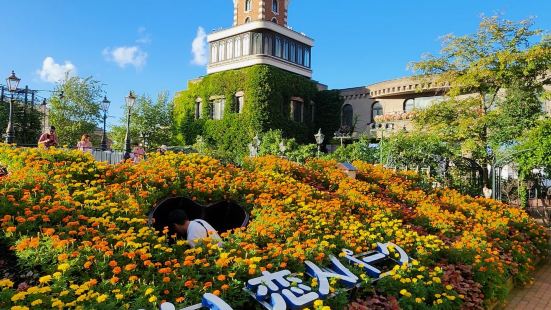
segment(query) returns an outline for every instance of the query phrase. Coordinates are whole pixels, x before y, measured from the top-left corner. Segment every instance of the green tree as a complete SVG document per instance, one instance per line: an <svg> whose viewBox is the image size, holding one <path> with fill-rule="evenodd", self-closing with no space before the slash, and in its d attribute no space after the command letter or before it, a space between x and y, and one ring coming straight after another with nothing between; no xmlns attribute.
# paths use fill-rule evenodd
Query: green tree
<svg viewBox="0 0 551 310"><path fill-rule="evenodd" d="M515 147L516 155L516 160L518 164L520 179L530 179L533 169L543 168L549 178L551 171L551 119L545 119L540 121L539 121L537 125L526 132L523 135L519 140L519 144Z"/></svg>
<svg viewBox="0 0 551 310"><path fill-rule="evenodd" d="M83 134L89 134L92 138L94 145L98 145L101 137L93 135L101 116L100 109L100 102L104 92L99 81L95 80L91 77L84 78L74 77L68 77L56 86L54 93L50 99L49 123L56 127L60 145L75 146ZM62 99L58 94L63 93Z"/></svg>
<svg viewBox="0 0 551 310"><path fill-rule="evenodd" d="M482 172L484 184L489 187L489 175L488 166L505 145L513 143L515 138L528 126L534 123L541 113L541 99L544 92L543 85L548 84L551 80L546 74L551 66L551 42L548 36L542 36L542 30L532 30L533 20L524 20L517 23L494 16L483 18L476 34L462 36L448 35L444 37L443 46L440 56L429 55L410 66L420 74L421 85L429 83L447 88L448 99L421 112L415 120L418 130L425 130L435 134L452 147L456 156L468 158L476 162Z"/></svg>
<svg viewBox="0 0 551 310"><path fill-rule="evenodd" d="M131 118L130 137L132 142L145 143L148 150L154 150L162 145L171 145L173 142L172 132L174 132L173 127L173 116L172 105L167 92L162 92L158 94L156 101L147 95L143 95L138 97L134 106L131 111ZM127 109L125 106L125 112L120 125L111 127L110 136L112 140L114 149L124 149L126 130L127 114Z"/></svg>

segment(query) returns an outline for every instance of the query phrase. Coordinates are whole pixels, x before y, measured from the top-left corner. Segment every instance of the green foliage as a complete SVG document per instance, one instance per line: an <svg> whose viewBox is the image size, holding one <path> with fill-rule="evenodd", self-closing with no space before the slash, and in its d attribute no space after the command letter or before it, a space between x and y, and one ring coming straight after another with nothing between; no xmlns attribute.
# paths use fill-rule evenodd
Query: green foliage
<svg viewBox="0 0 551 310"><path fill-rule="evenodd" d="M423 132L400 132L387 139L382 145L384 158L384 162L394 166L402 167L402 166L426 168L429 167L435 171L443 160L451 157L451 151L446 143L443 142L437 135Z"/></svg>
<svg viewBox="0 0 551 310"><path fill-rule="evenodd" d="M94 144L98 146L100 137L93 136L93 134L100 119L100 103L103 92L100 82L90 77L85 78L71 77L62 81L57 85L53 96L49 99L50 104L49 119L50 124L56 126L57 135L59 139L60 145L75 146L83 134L89 134ZM63 90L64 97L62 99L57 95Z"/></svg>
<svg viewBox="0 0 551 310"><path fill-rule="evenodd" d="M467 157L475 161L482 170L485 184L489 184L487 166L500 151L504 145L514 143L514 139L528 126L534 123L541 111L541 99L544 93L543 85L551 81L546 72L551 66L551 42L548 37L537 38L542 32L538 30L532 30L533 22L529 20L514 22L494 17L484 17L476 34L461 36L447 35L444 39L440 57L429 55L421 61L413 63L411 67L420 73L421 85L425 83L435 83L439 85L449 85L448 99L425 110L420 112L416 120L417 129L434 133L449 145L456 155Z"/></svg>
<svg viewBox="0 0 551 310"><path fill-rule="evenodd" d="M36 145L41 132L42 125L43 113L36 108L39 106L31 107L30 100L28 105L25 105L24 102L16 101L13 103L12 122L15 133L15 142L20 145ZM0 131L2 135L4 134L8 124L9 104L9 95L4 97L4 102L0 102Z"/></svg>
<svg viewBox="0 0 551 310"><path fill-rule="evenodd" d="M328 158L333 159L339 162L352 162L358 160L370 163L375 163L379 161L379 149L375 147L370 147L370 140L367 136L362 136L359 140L351 144L338 147L335 152L332 153L327 156Z"/></svg>
<svg viewBox="0 0 551 310"><path fill-rule="evenodd" d="M174 109L176 128L175 137L180 144L190 144L194 142L197 135L201 134L207 143L215 148L217 153L238 161L243 155L248 154L247 146L255 135L270 129L279 129L283 137L294 138L300 143L311 141L320 124L329 124L323 128L331 128L335 114L325 115L331 111L336 111L340 105L337 92L318 92L315 82L307 78L273 67L265 65L258 65L251 67L211 74L198 81L193 81L188 85L188 89L177 94L174 100ZM304 122L295 122L289 118L291 97L301 97L304 101ZM212 96L222 96L225 100L224 117L220 120L209 119L212 108ZM234 94L241 91L244 93L244 108L242 113L238 113L238 104ZM201 119L195 119L195 104L199 98L202 102ZM316 114L312 122L312 113ZM315 108L310 104L315 101Z"/></svg>
<svg viewBox="0 0 551 310"><path fill-rule="evenodd" d="M527 131L520 139L520 144L516 146L517 152L519 152L517 156L517 160L521 174L525 176L531 173L532 169L544 167L547 172L551 171L551 119L546 119L539 122L537 126Z"/></svg>
<svg viewBox="0 0 551 310"><path fill-rule="evenodd" d="M131 141L143 143L146 145L148 150L154 150L161 145L171 145L173 141L172 133L173 119L172 103L169 101L167 92L160 92L155 103L152 98L146 95L138 97L134 106L131 111L131 116L130 135ZM113 149L124 149L128 111L125 106L125 112L120 125L111 127L110 137L113 141Z"/></svg>

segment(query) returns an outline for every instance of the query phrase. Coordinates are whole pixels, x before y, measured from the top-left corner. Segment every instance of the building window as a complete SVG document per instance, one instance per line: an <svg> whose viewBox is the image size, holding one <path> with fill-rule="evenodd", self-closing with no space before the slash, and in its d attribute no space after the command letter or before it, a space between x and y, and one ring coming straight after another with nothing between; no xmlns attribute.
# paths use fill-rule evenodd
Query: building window
<svg viewBox="0 0 551 310"><path fill-rule="evenodd" d="M243 113L244 105L244 94L241 90L240 92L236 93L234 98L235 102L234 106L235 112L240 114Z"/></svg>
<svg viewBox="0 0 551 310"><path fill-rule="evenodd" d="M409 112L413 110L415 107L415 100L413 99L406 99L404 103L404 110L405 112Z"/></svg>
<svg viewBox="0 0 551 310"><path fill-rule="evenodd" d="M251 18L249 17L248 16L245 20L245 23L247 23L251 22Z"/></svg>
<svg viewBox="0 0 551 310"><path fill-rule="evenodd" d="M301 65L303 65L303 50L302 46L298 45L300 46L297 46L297 63Z"/></svg>
<svg viewBox="0 0 551 310"><path fill-rule="evenodd" d="M352 128L353 124L353 109L352 105L348 104L346 104L342 107L341 114L341 125L343 126L347 126L351 128Z"/></svg>
<svg viewBox="0 0 551 310"><path fill-rule="evenodd" d="M245 3L245 11L247 12L251 11L251 0L246 0Z"/></svg>
<svg viewBox="0 0 551 310"><path fill-rule="evenodd" d="M254 33L253 46L253 54L262 54L262 34L260 33Z"/></svg>
<svg viewBox="0 0 551 310"><path fill-rule="evenodd" d="M226 56L227 54L227 59L229 60L233 58L233 40L229 40L227 43L227 51Z"/></svg>
<svg viewBox="0 0 551 310"><path fill-rule="evenodd" d="M286 60L290 59L289 58L289 44L287 40L284 40L283 43L283 58Z"/></svg>
<svg viewBox="0 0 551 310"><path fill-rule="evenodd" d="M304 53L304 66L309 68L310 66L310 49L306 47Z"/></svg>
<svg viewBox="0 0 551 310"><path fill-rule="evenodd" d="M269 55L273 55L272 44L272 36L270 35L265 34L264 37L264 44L263 53Z"/></svg>
<svg viewBox="0 0 551 310"><path fill-rule="evenodd" d="M195 109L194 113L195 119L200 119L201 117L202 104L202 100L199 98L198 98L195 103Z"/></svg>
<svg viewBox="0 0 551 310"><path fill-rule="evenodd" d="M281 58L282 56L282 49L281 38L276 36L275 41L275 56Z"/></svg>
<svg viewBox="0 0 551 310"><path fill-rule="evenodd" d="M303 122L304 108L304 103L302 98L297 97L293 97L292 99L291 97L290 112L290 116L293 121L299 122Z"/></svg>
<svg viewBox="0 0 551 310"><path fill-rule="evenodd" d="M214 43L211 47L211 63L216 63L217 61L217 57L218 51L216 43L215 45Z"/></svg>
<svg viewBox="0 0 551 310"><path fill-rule="evenodd" d="M296 47L294 43L291 43L290 46L290 61L294 63L296 62Z"/></svg>
<svg viewBox="0 0 551 310"><path fill-rule="evenodd" d="M272 12L277 13L278 13L279 9L278 0L273 0L272 5Z"/></svg>
<svg viewBox="0 0 551 310"><path fill-rule="evenodd" d="M241 39L242 38L238 37L235 40L235 42L234 49L235 47L234 56L237 58L241 56Z"/></svg>
<svg viewBox="0 0 551 310"><path fill-rule="evenodd" d="M248 33L244 35L243 40L243 55L246 56L250 54L250 33L249 35Z"/></svg>
<svg viewBox="0 0 551 310"><path fill-rule="evenodd" d="M272 22L276 24L278 24L277 17L276 19L275 17L271 19L271 23Z"/></svg>
<svg viewBox="0 0 551 310"><path fill-rule="evenodd" d="M225 105L225 99L217 99L213 101L212 105L212 109L211 118L215 120L219 120L223 118L224 111Z"/></svg>
<svg viewBox="0 0 551 310"><path fill-rule="evenodd" d="M223 61L225 60L224 56L225 58L225 43L223 42L221 42L219 48L219 54L218 59L219 61Z"/></svg>
<svg viewBox="0 0 551 310"><path fill-rule="evenodd" d="M376 116L381 115L383 115L383 108L380 102L376 101L378 102L373 103L372 110L372 122L374 122Z"/></svg>

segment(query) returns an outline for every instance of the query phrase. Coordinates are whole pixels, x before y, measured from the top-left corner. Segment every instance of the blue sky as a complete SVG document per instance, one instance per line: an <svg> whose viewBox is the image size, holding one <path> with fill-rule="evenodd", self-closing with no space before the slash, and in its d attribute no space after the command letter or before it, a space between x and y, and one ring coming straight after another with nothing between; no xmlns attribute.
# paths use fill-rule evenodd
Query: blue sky
<svg viewBox="0 0 551 310"><path fill-rule="evenodd" d="M48 97L47 90L52 90L55 82L68 68L81 77L92 76L103 83L107 96L112 101L110 124L117 122L121 114L124 97L130 89L153 96L165 89L172 95L179 90L185 89L188 80L206 74L205 66L193 64L192 43L201 27L208 33L215 29L231 27L233 17L233 5L231 0L137 0L130 1L96 0L28 0L8 1L2 0L2 39L0 43L0 75L7 77L13 69L22 80L20 87L28 84L31 89L46 90L40 95ZM289 25L296 31L303 32L315 40L312 62L315 79L333 88L344 88L364 85L407 75L406 63L419 59L424 52L437 52L440 47L439 37L449 32L459 35L475 32L481 15L502 14L506 19L519 20L532 16L536 18L536 27L551 31L551 0L516 0L406 1L377 1L355 0L336 1L292 0L289 13Z"/></svg>

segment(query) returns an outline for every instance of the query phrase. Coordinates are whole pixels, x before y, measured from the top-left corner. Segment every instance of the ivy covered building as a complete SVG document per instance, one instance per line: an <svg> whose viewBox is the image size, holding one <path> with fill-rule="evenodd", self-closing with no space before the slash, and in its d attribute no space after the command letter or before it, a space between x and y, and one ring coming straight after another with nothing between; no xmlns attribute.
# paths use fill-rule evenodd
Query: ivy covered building
<svg viewBox="0 0 551 310"><path fill-rule="evenodd" d="M327 91L327 87L312 80L312 50L314 43L312 39L287 27L287 10L290 0L234 0L234 26L208 35L209 51L209 60L206 76L190 81L186 90L178 93L175 99L175 110L181 143L189 144L194 142L197 135L201 135L214 145L225 151L232 152L245 149L246 144L258 133L272 129L280 129L286 137L295 138L300 142L312 142L314 133L320 128L326 132L334 132L341 124L337 116L341 105L338 91Z"/></svg>

